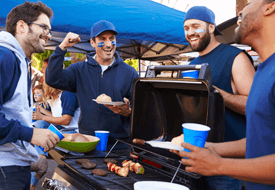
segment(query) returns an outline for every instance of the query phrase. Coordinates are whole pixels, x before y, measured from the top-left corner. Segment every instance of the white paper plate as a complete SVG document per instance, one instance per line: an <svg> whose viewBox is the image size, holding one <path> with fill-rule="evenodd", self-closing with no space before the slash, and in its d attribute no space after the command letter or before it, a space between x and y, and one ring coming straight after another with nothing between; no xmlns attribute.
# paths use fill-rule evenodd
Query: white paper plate
<svg viewBox="0 0 275 190"><path fill-rule="evenodd" d="M185 186L173 183L157 181L141 181L134 183L134 190L191 190Z"/></svg>
<svg viewBox="0 0 275 190"><path fill-rule="evenodd" d="M185 149L179 145L174 144L168 141L146 141L147 144L149 144L154 147L166 149L176 150L180 151Z"/></svg>
<svg viewBox="0 0 275 190"><path fill-rule="evenodd" d="M120 105L118 106L125 104L124 102L112 102L102 101L98 101L95 99L92 100L96 102L99 104L113 105Z"/></svg>

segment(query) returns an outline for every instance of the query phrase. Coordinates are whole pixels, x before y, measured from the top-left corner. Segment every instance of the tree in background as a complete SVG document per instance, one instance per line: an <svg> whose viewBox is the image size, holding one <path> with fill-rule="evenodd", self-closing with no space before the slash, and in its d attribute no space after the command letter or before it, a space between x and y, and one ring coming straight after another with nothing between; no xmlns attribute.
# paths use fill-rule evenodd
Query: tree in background
<svg viewBox="0 0 275 190"><path fill-rule="evenodd" d="M43 53L34 53L32 56L31 62L33 67L34 67L40 71L42 70L42 67L44 58L49 58L50 56L54 51L50 50L45 50L45 52ZM64 61L65 67L66 69L71 63L71 61ZM67 52L65 55L65 57L70 57L70 52Z"/></svg>
<svg viewBox="0 0 275 190"><path fill-rule="evenodd" d="M71 60L71 64L84 61L86 60L86 54L80 53L72 53L70 54Z"/></svg>
<svg viewBox="0 0 275 190"><path fill-rule="evenodd" d="M132 59L128 60L124 60L125 63L135 68L135 70L138 70L138 60L136 59Z"/></svg>
<svg viewBox="0 0 275 190"><path fill-rule="evenodd" d="M41 71L42 69L43 59L46 58L50 57L50 55L54 52L50 50L45 50L45 52L43 53L34 53L32 56L31 62L32 66Z"/></svg>
<svg viewBox="0 0 275 190"><path fill-rule="evenodd" d="M43 53L36 53L32 55L32 59L31 60L32 66L39 70L40 71L42 70L42 66L44 58L49 58L50 56L54 51L50 50L47 50ZM69 61L64 61L65 68L66 68L72 64L74 63L81 62L85 60L86 60L86 54L80 53L75 53L67 52L65 55L65 57L71 57L71 60ZM125 60L124 62L129 65L133 67L137 70L138 68L138 60L136 59L131 59L129 60Z"/></svg>

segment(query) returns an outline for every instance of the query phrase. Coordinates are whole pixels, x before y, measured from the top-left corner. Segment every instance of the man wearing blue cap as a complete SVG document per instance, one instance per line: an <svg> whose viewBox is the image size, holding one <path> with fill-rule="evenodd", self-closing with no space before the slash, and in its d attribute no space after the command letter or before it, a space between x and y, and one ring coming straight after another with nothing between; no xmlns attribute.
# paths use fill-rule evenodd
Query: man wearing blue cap
<svg viewBox="0 0 275 190"><path fill-rule="evenodd" d="M255 73L252 60L246 52L230 45L219 43L216 39L215 35L221 35L220 31L217 28L215 22L215 16L211 9L203 6L196 6L189 9L185 14L184 21L185 37L193 51L199 52L199 56L189 64L197 64L208 63L210 66L213 79L213 85L220 93L224 100L225 106L225 131L224 140L227 141L239 140L245 137L246 129L245 107L248 95L253 81L253 77ZM206 177L208 189L219 189L223 190L228 189L241 189L242 182L239 180L224 176L220 176L216 177ZM210 142L207 146L214 146Z"/></svg>
<svg viewBox="0 0 275 190"><path fill-rule="evenodd" d="M101 20L93 25L91 29L91 36L90 43L95 49L95 53L87 54L87 60L82 62L73 64L66 69L62 69L65 54L67 51L66 49L73 46L80 41L79 35L69 32L63 41L56 49L49 59L49 63L46 72L46 83L52 87L77 93L81 114L79 121L79 132L84 134L95 135L94 130L101 130L110 131L107 150L115 143L116 139L121 139L128 140L130 133L130 117L131 109L130 105L132 94L132 87L134 79L139 77L135 69L123 62L119 55L115 52L116 48L116 36L118 33L113 24L105 20ZM93 100L103 93L111 97L113 101L125 101L125 104L120 106L111 106L98 104ZM114 148L118 148L119 144Z"/></svg>
<svg viewBox="0 0 275 190"><path fill-rule="evenodd" d="M238 26L235 30L235 42L248 45L255 49L259 56L261 62L254 77L253 83L247 100L246 113L247 127L246 138L235 141L223 143L217 143L214 147L200 148L187 143L182 143L182 147L189 149L192 152L179 151L181 152L173 151L183 157L181 161L185 165L187 165L186 170L192 172L199 173L206 176L221 175L225 175L244 180L245 182L245 189L250 190L275 190L275 125L274 127L275 119L275 50L274 46L275 42L275 38L274 34L275 28L274 22L275 16L275 0L249 0L243 10L239 13ZM233 159L222 157L233 157Z"/></svg>

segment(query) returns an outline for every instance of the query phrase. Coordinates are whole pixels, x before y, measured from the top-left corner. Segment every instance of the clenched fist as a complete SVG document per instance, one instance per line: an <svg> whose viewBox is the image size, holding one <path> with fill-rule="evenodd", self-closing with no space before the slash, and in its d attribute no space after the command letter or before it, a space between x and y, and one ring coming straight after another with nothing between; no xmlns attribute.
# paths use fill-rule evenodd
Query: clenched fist
<svg viewBox="0 0 275 190"><path fill-rule="evenodd" d="M66 36L62 42L59 46L62 50L66 50L68 47L72 47L73 46L77 43L81 41L81 40L78 34L77 34L70 32L66 35Z"/></svg>

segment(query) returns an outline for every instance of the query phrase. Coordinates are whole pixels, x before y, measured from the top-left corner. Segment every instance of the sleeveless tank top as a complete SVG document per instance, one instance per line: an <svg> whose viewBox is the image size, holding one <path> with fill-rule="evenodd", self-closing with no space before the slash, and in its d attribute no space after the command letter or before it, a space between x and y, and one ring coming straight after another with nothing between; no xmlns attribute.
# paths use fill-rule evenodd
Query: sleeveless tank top
<svg viewBox="0 0 275 190"><path fill-rule="evenodd" d="M200 56L193 60L190 64L194 65L198 64L207 63L210 65L213 81L213 85L217 86L218 88L222 89L227 92L233 94L233 91L231 86L232 68L233 62L235 58L238 54L242 52L242 50L233 46L226 44L220 44L208 54ZM246 135L246 117L229 109L229 108L225 107L225 133L224 140L225 142L230 141L238 140L244 138Z"/></svg>

